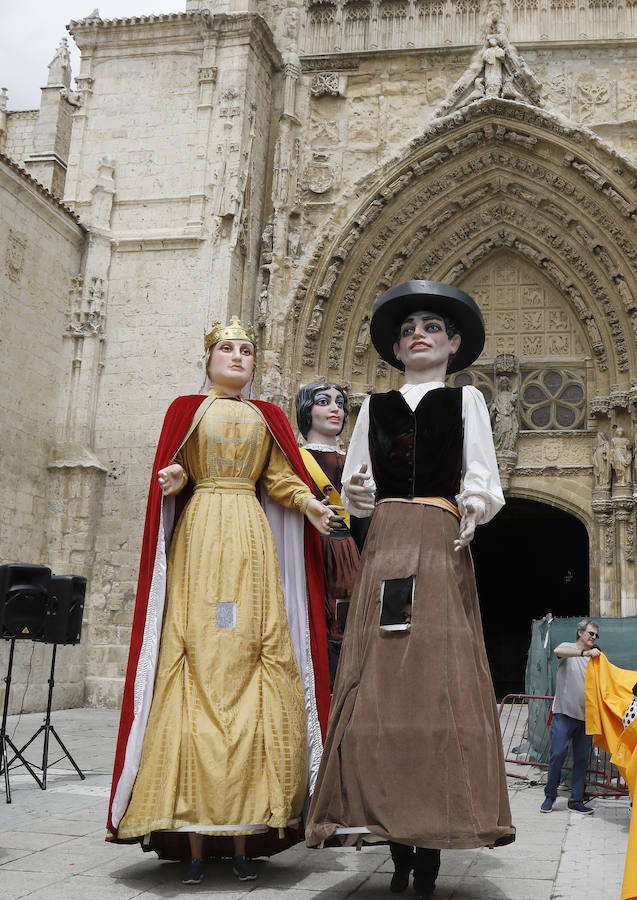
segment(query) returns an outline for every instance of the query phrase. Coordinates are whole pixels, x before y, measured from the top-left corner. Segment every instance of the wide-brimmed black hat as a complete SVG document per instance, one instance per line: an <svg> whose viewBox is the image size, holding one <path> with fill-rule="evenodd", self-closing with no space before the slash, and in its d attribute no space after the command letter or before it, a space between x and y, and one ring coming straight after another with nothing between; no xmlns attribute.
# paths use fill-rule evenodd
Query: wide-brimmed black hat
<svg viewBox="0 0 637 900"><path fill-rule="evenodd" d="M371 339L379 355L392 366L404 371L404 365L395 356L393 346L397 341L397 332L400 325L410 313L421 310L452 318L462 336L460 347L448 367L448 372L455 372L465 368L475 361L482 351L485 340L484 322L479 308L473 298L456 287L434 281L412 280L394 286L382 294L373 305L370 326Z"/></svg>

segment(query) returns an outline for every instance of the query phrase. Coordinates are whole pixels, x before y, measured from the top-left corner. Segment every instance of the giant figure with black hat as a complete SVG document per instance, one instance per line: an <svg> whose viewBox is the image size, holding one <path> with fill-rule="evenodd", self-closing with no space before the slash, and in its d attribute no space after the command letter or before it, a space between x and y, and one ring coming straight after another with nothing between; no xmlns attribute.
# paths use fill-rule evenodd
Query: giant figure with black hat
<svg viewBox="0 0 637 900"><path fill-rule="evenodd" d="M332 702L327 738L305 833L308 846L389 841L395 867L391 892L403 892L413 869L416 893L423 898L433 895L442 849L467 849L511 843L516 835L511 822L498 717L485 649L469 544L477 525L489 521L504 504L486 404L480 392L472 386L446 388L444 374L465 368L479 356L484 344L484 325L479 308L464 291L437 282L411 281L393 287L374 302L370 336L381 357L406 373L402 389L373 395L363 402L351 441L343 474L343 504L358 516L373 514L353 595Z"/></svg>

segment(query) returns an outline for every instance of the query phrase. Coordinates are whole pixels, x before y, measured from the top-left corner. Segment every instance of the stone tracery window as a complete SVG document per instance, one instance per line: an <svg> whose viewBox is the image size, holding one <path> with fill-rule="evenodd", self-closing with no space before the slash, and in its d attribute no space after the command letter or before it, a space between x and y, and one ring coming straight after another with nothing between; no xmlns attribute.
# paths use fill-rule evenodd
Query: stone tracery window
<svg viewBox="0 0 637 900"><path fill-rule="evenodd" d="M625 5L626 29L628 34L632 35L637 32L637 0L626 0Z"/></svg>
<svg viewBox="0 0 637 900"><path fill-rule="evenodd" d="M389 0L389 2L382 2L380 8L381 30L381 46L388 48L405 46L407 41L407 27L408 5L400 0Z"/></svg>
<svg viewBox="0 0 637 900"><path fill-rule="evenodd" d="M336 6L332 3L326 3L318 2L309 7L308 14L308 53L324 52L333 46L335 34L336 12Z"/></svg>
<svg viewBox="0 0 637 900"><path fill-rule="evenodd" d="M512 0L512 25L513 29L517 29L521 34L533 34L539 27L539 0Z"/></svg>
<svg viewBox="0 0 637 900"><path fill-rule="evenodd" d="M457 387L472 385L478 388L481 392L488 406L490 406L494 396L493 376L477 369L468 370L460 372L450 378L449 381L450 386Z"/></svg>
<svg viewBox="0 0 637 900"><path fill-rule="evenodd" d="M574 370L550 368L533 370L523 374L522 379L520 411L521 415L521 428L529 430L570 430L584 427L585 411L585 384L583 376Z"/></svg>
<svg viewBox="0 0 637 900"><path fill-rule="evenodd" d="M481 0L454 0L455 13L456 13L455 19L454 32L457 36L456 40L460 43L469 43L474 42L481 9Z"/></svg>
<svg viewBox="0 0 637 900"><path fill-rule="evenodd" d="M554 39L561 40L568 40L575 34L577 27L577 0L550 0L549 8L550 6Z"/></svg>
<svg viewBox="0 0 637 900"><path fill-rule="evenodd" d="M439 47L449 44L476 44L483 40L483 22L488 0L306 0L307 23L305 52L309 54L413 47ZM541 0L511 0L511 37L513 41L560 40L573 41L637 37L637 0Z"/></svg>
<svg viewBox="0 0 637 900"><path fill-rule="evenodd" d="M350 2L345 5L343 14L344 22L344 50L360 50L365 49L368 45L370 19L371 17L371 4L363 2Z"/></svg>
<svg viewBox="0 0 637 900"><path fill-rule="evenodd" d="M529 369L522 367L520 374L521 387L519 404L520 420L520 428L525 431L550 430L573 430L585 428L586 402L585 373L574 368L541 368ZM450 386L457 387L472 385L480 389L489 408L495 396L494 377L492 371L474 367L469 370L460 372L448 378Z"/></svg>
<svg viewBox="0 0 637 900"><path fill-rule="evenodd" d="M444 15L445 6L443 0L418 0L416 7L416 44L424 46L441 44L443 39Z"/></svg>
<svg viewBox="0 0 637 900"><path fill-rule="evenodd" d="M609 36L613 36L616 30L617 12L617 0L588 0L589 30L594 34L602 37Z"/></svg>

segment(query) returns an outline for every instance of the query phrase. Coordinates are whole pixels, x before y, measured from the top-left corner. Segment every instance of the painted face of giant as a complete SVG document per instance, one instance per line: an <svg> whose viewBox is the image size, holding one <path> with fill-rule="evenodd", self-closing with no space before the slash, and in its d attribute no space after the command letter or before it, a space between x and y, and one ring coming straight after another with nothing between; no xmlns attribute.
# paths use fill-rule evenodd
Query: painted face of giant
<svg viewBox="0 0 637 900"><path fill-rule="evenodd" d="M460 334L449 339L446 330L444 320L438 315L425 311L417 311L409 314L401 324L399 341L394 344L394 353L407 369L418 370L424 370L442 365L446 366L450 356L458 350L461 340Z"/></svg>
<svg viewBox="0 0 637 900"><path fill-rule="evenodd" d="M249 341L236 339L225 339L214 345L211 351L207 367L207 373L211 382L216 386L234 393L239 393L252 378L255 362L254 346Z"/></svg>
<svg viewBox="0 0 637 900"><path fill-rule="evenodd" d="M339 435L343 427L345 416L345 400L342 393L334 388L328 388L317 391L311 411L312 419L312 429L320 434L327 436Z"/></svg>

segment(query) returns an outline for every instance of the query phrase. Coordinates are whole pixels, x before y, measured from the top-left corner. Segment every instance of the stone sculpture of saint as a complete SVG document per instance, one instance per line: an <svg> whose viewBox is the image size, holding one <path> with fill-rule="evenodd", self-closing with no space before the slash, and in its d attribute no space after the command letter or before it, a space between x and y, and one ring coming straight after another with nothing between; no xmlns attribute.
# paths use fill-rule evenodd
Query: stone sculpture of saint
<svg viewBox="0 0 637 900"><path fill-rule="evenodd" d="M592 457L594 478L596 487L607 488L610 483L611 468L610 467L610 448L606 435L602 432L598 432L597 437L597 443L593 451Z"/></svg>
<svg viewBox="0 0 637 900"><path fill-rule="evenodd" d="M519 429L517 410L518 391L511 389L510 379L506 376L502 376L499 380L499 390L490 408L493 430L494 445L497 452L511 452L515 450Z"/></svg>
<svg viewBox="0 0 637 900"><path fill-rule="evenodd" d="M485 95L488 97L499 97L502 85L502 70L503 66L502 61L505 56L505 52L503 48L498 45L498 40L496 36L492 35L488 37L488 45L484 50L482 56L485 63L484 75L485 89Z"/></svg>
<svg viewBox="0 0 637 900"><path fill-rule="evenodd" d="M626 485L631 483L632 445L629 439L625 436L623 428L617 427L614 435L611 440L610 455L610 463L614 473L614 480L617 485Z"/></svg>

